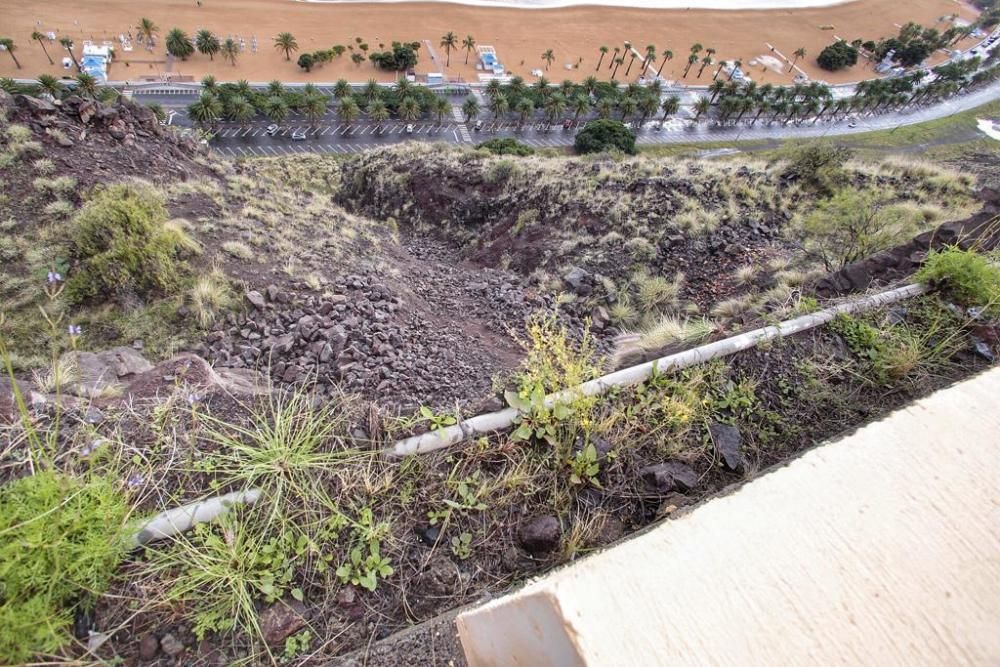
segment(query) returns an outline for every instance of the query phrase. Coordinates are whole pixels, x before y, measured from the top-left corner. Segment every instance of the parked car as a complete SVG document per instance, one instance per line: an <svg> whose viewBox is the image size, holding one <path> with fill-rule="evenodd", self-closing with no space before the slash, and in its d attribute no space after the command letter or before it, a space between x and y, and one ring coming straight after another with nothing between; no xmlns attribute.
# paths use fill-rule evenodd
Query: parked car
<svg viewBox="0 0 1000 667"><path fill-rule="evenodd" d="M848 124L847 128L853 128L857 127L857 123L853 121L849 123Z"/></svg>
<svg viewBox="0 0 1000 667"><path fill-rule="evenodd" d="M277 133L280 128L277 124L270 124L266 129L265 135L269 136L273 136Z"/></svg>
<svg viewBox="0 0 1000 667"><path fill-rule="evenodd" d="M483 121L481 120L477 120L475 124L473 130L477 131L481 130L483 126Z"/></svg>
<svg viewBox="0 0 1000 667"><path fill-rule="evenodd" d="M572 128L573 122L571 119L566 119L565 121L564 119L562 126L564 130L569 130Z"/></svg>
<svg viewBox="0 0 1000 667"><path fill-rule="evenodd" d="M405 133L410 134L414 132L414 125L412 124L407 124L405 127Z"/></svg>
<svg viewBox="0 0 1000 667"><path fill-rule="evenodd" d="M298 141L305 140L307 136L305 130L295 130L291 136L293 141Z"/></svg>

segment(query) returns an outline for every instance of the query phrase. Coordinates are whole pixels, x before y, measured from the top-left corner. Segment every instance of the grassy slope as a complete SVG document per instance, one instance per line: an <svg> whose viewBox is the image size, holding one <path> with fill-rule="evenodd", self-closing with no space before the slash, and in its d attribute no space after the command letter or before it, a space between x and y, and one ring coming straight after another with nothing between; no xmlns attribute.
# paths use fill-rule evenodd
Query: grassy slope
<svg viewBox="0 0 1000 667"><path fill-rule="evenodd" d="M969 152L985 152L1000 155L1000 143L985 137L976 127L978 118L1000 115L1000 101L995 101L971 110L935 120L897 128L853 135L848 138L840 138L839 143L858 149L863 153L877 154L920 151L923 156L935 159L947 159ZM782 142L775 140L729 141L677 144L661 146L640 146L641 153L653 157L668 157L690 155L703 150L725 148L735 148L742 151L759 153L787 147L812 143L814 138Z"/></svg>

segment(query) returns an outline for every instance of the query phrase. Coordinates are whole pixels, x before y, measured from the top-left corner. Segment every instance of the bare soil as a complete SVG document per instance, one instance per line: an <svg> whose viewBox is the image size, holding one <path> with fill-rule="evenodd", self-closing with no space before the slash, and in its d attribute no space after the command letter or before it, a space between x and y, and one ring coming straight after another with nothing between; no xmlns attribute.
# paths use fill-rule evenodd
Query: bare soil
<svg viewBox="0 0 1000 667"><path fill-rule="evenodd" d="M442 35L451 30L461 39L471 34L479 44L494 46L507 69L529 79L531 70L547 68L540 55L551 48L557 58L545 74L550 80L581 79L592 74L610 79L612 53L605 57L600 71L595 72L602 44L612 49L628 40L641 51L648 43L673 50L675 57L663 69L663 77L695 85L711 83L711 67L697 78L698 65L682 80L688 49L694 41L717 50L716 59L743 60L755 81L789 84L795 75L778 53L789 59L797 48L805 48L808 55L796 64L809 77L834 83L854 81L875 76L864 64L832 74L817 67L814 57L835 39L876 38L895 35L901 25L909 21L945 29L939 18L956 13L969 20L977 14L968 5L947 0L858 0L830 7L770 10L656 10L589 6L544 10L503 9L439 3L313 4L281 0L165 0L140 7L126 0L53 0L42 4L2 0L3 34L15 39L23 69L17 70L9 56L0 53L0 76L35 76L40 73L70 74L58 65L65 53L57 43L46 44L56 64L50 66L39 45L28 38L34 29L75 39L78 56L84 40L117 42L118 35L132 32L141 15L151 19L160 27L160 42L152 54L140 46L127 53L120 50L109 76L114 80L137 80L143 77L215 75L219 80L273 80L330 82L342 77L356 82L368 79L393 80L394 73L377 71L370 63L352 65L349 52L338 61L306 74L272 47L272 35L284 30L295 34L301 52L352 44L360 36L373 51L394 41L421 41L419 73L440 72L469 81L478 80L472 57L467 65L464 51L452 52L450 62L439 44ZM163 43L167 32L177 25L192 35L204 26L222 37L243 36L248 47L235 66L197 54L185 62L166 59ZM627 60L616 76L620 80L635 80L639 75L637 64L626 78ZM777 67L750 64L758 58L775 59ZM251 36L258 37L258 53L250 52ZM432 61L426 39L438 57Z"/></svg>

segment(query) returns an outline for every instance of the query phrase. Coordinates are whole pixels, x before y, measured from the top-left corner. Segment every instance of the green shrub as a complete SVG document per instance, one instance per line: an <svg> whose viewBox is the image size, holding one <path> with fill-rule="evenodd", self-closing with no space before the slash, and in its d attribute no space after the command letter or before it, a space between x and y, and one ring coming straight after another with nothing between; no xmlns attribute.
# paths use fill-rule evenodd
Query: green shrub
<svg viewBox="0 0 1000 667"><path fill-rule="evenodd" d="M795 152L784 174L787 178L799 180L802 184L822 194L829 194L846 185L849 179L844 165L852 156L852 151L845 147L822 143L810 145Z"/></svg>
<svg viewBox="0 0 1000 667"><path fill-rule="evenodd" d="M844 189L827 199L820 200L814 209L799 222L791 226L789 232L807 253L823 262L827 270L833 271L900 243L922 230L924 222L922 217L913 217L903 208L887 206L879 191L872 189L864 190Z"/></svg>
<svg viewBox="0 0 1000 667"><path fill-rule="evenodd" d="M974 306L985 306L994 312L1000 309L1000 268L990 263L988 259L972 250L964 250L953 246L943 250L931 252L916 277L919 281L940 285L956 299L965 305Z"/></svg>
<svg viewBox="0 0 1000 667"><path fill-rule="evenodd" d="M494 138L481 143L476 146L477 149L484 149L496 155L504 155L527 156L534 154L534 149L527 145L520 142L513 138L508 137L504 138Z"/></svg>
<svg viewBox="0 0 1000 667"><path fill-rule="evenodd" d="M55 472L41 473L0 486L0 651L0 663L22 664L38 653L53 653L67 642L76 606L88 604L106 588L117 565L126 552L125 523L129 508L110 480L101 478L79 481Z"/></svg>
<svg viewBox="0 0 1000 667"><path fill-rule="evenodd" d="M817 62L820 67L828 71L837 71L855 65L858 58L858 50L847 42L840 40L822 49L817 58Z"/></svg>
<svg viewBox="0 0 1000 667"><path fill-rule="evenodd" d="M590 122L576 134L574 147L578 154L596 153L616 149L630 155L636 154L635 139L635 133L619 121L607 119L599 119Z"/></svg>
<svg viewBox="0 0 1000 667"><path fill-rule="evenodd" d="M149 186L136 184L114 184L100 191L81 209L75 218L70 253L75 266L67 282L66 296L75 302L109 298L140 299L167 293L177 287L183 265L180 257L184 248L175 230L166 226L167 214L162 197Z"/></svg>

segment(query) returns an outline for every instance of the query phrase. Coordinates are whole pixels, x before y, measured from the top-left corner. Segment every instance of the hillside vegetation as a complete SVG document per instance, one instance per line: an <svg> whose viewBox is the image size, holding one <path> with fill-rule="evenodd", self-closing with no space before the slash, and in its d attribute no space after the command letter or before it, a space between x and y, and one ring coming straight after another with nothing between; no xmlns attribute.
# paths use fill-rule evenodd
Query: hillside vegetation
<svg viewBox="0 0 1000 667"><path fill-rule="evenodd" d="M352 654L411 624L510 587L641 529L842 431L996 362L1000 273L995 266L1000 196L970 175L911 158L865 159L834 143L807 144L764 159L707 160L606 154L564 159L409 143L338 159L320 156L223 162L193 140L160 128L151 112L124 100L109 105L70 96L57 105L0 97L0 486L0 662L68 660L161 664L354 664ZM915 277L934 287L930 293L681 371L656 373L645 383L600 397L575 395L553 408L541 399L619 367L822 308L843 295ZM519 409L514 429L437 453L398 459L383 452L399 438L440 429L509 403ZM250 488L261 498L176 536L131 549L138 526L165 508ZM384 664L434 664L440 655L386 657Z"/></svg>

